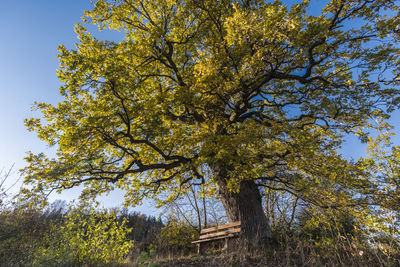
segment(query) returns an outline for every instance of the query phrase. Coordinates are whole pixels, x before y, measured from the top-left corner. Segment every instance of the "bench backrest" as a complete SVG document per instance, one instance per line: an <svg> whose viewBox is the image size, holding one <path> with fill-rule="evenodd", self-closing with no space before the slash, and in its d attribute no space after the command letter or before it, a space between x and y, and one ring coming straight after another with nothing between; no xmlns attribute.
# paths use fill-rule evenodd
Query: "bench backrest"
<svg viewBox="0 0 400 267"><path fill-rule="evenodd" d="M200 240L205 239L230 235L240 233L241 229L241 223L242 222L239 221L228 224L214 227L208 228L203 229L200 233Z"/></svg>

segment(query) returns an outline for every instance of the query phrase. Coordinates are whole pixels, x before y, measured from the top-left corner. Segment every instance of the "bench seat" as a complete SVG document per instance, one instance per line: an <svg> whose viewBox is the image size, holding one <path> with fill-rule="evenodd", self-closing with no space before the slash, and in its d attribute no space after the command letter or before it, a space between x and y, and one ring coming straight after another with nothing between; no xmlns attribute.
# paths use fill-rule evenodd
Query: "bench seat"
<svg viewBox="0 0 400 267"><path fill-rule="evenodd" d="M239 235L241 231L241 223L242 222L238 221L232 223L220 226L212 227L203 229L200 233L200 235L199 240L194 241L191 243L199 245L198 246L198 254L201 255L203 251L202 250L202 243L204 243L217 240L225 239L225 246L224 248L226 252L230 252L232 245L230 241Z"/></svg>

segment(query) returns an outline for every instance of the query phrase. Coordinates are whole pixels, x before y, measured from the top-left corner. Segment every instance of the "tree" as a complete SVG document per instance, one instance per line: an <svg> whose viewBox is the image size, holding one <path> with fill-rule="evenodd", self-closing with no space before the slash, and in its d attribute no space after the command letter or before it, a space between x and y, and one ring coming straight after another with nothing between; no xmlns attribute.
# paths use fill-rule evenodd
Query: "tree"
<svg viewBox="0 0 400 267"><path fill-rule="evenodd" d="M371 128L386 127L384 122L399 103L399 10L397 1L383 0L332 0L320 11L308 0L290 5L277 1L233 0L98 0L92 11L85 12L84 23L97 25L100 30L119 30L125 38L118 42L97 40L81 23L76 25L79 42L75 51L60 46L58 77L64 84L59 90L65 100L55 105L37 103L47 121L35 117L26 121L27 126L50 145L57 145L57 157L49 158L44 154L29 154L25 171L25 183L31 186L30 192L58 191L84 184L83 196L90 197L118 188L125 190L126 204L136 205L145 197L154 198L162 204L190 190L190 184L200 184L209 195L216 194L222 201L230 221L242 220L243 240L251 244L273 236L262 207L260 187L287 192L310 204L322 207L363 206L363 189L373 187L373 182L364 178L362 164L344 158L337 152L346 134L355 134L365 141Z"/></svg>
<svg viewBox="0 0 400 267"><path fill-rule="evenodd" d="M226 216L221 201L215 198L206 198L204 192L200 191L198 186L191 185L190 192L164 205L163 213L167 219L172 216L174 220L181 221L195 228L200 232L204 228L226 224Z"/></svg>
<svg viewBox="0 0 400 267"><path fill-rule="evenodd" d="M19 182L20 178L16 179L11 185L7 185L7 181L11 176L12 178L14 164L7 170L4 169L4 168L0 170L0 212L4 209L6 209L12 197L12 195L8 193L15 185Z"/></svg>

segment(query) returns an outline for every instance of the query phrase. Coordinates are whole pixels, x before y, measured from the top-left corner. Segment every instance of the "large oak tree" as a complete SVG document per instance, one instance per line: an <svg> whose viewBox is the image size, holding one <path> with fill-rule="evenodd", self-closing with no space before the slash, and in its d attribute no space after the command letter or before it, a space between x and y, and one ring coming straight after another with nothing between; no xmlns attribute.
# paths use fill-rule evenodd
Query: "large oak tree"
<svg viewBox="0 0 400 267"><path fill-rule="evenodd" d="M362 164L344 159L338 152L346 134L356 134L364 141L368 136L368 129L380 128L399 102L399 3L391 0L331 0L322 9L320 1L311 2L307 0L296 4L255 0L97 0L92 11L85 12L84 23L95 24L102 30L119 30L125 36L121 42L97 40L83 25L77 24L76 29L79 39L76 49L60 48L58 77L64 84L59 90L65 100L55 105L38 102L37 107L42 110L45 122L35 117L25 122L40 138L57 147L56 158L49 158L43 154L27 156L28 165L25 169L25 181L34 193L65 189L80 185L84 186L83 196L94 196L118 188L125 190L127 204L136 205L145 197L158 200L161 204L185 193L192 183L202 186L204 194L216 194L221 200L230 221L242 220L243 240L253 242L268 239L272 234L262 206L261 189L280 190L294 194L305 202L322 207L356 207L367 202L363 197L374 183L363 176Z"/></svg>

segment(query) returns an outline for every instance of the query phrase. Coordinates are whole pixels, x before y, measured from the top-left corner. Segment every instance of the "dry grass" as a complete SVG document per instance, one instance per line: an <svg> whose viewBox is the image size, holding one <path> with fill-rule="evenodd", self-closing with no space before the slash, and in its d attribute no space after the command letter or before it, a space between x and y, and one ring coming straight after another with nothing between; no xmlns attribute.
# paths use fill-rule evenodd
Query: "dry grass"
<svg viewBox="0 0 400 267"><path fill-rule="evenodd" d="M398 247L386 245L387 246L372 246L370 242L348 239L343 237L332 240L327 240L317 243L286 236L286 240L281 240L277 246L273 248L260 249L252 250L252 252L242 253L240 249L236 252L228 255L220 251L215 250L208 255L204 256L198 256L194 254L183 256L171 256L164 257L157 255L143 265L132 262L125 266L147 266L150 262L157 266L178 266L198 266L209 267L216 266L220 267L231 266L243 267L252 266L337 266L400 266L400 251Z"/></svg>

